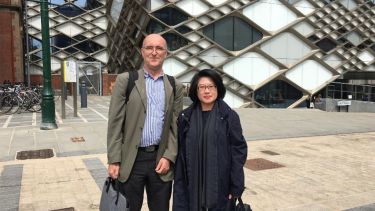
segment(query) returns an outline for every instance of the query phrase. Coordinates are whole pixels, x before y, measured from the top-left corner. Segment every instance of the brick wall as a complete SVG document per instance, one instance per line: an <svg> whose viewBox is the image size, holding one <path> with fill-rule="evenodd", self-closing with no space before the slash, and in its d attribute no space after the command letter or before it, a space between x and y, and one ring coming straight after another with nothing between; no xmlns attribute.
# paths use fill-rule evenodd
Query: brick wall
<svg viewBox="0 0 375 211"><path fill-rule="evenodd" d="M0 0L0 4L9 5L10 5L11 1L9 0Z"/></svg>
<svg viewBox="0 0 375 211"><path fill-rule="evenodd" d="M106 96L111 95L112 93L112 89L114 85L116 78L117 78L117 74L113 74L103 73L103 86L102 91L103 89L103 95Z"/></svg>
<svg viewBox="0 0 375 211"><path fill-rule="evenodd" d="M0 4L12 6L13 7L9 7L5 6L0 8L0 67L1 65L0 74L0 84L5 80L9 80L13 82L23 82L24 80L23 58L22 35L22 29L20 13L20 0L0 0Z"/></svg>
<svg viewBox="0 0 375 211"><path fill-rule="evenodd" d="M1 72L0 77L0 83L1 83L5 80L15 81L15 75L13 74L15 70L13 63L13 47L12 42L13 44L12 33L12 11L0 10L0 63L1 67L0 72ZM1 0L2 2L1 3L5 1L6 0Z"/></svg>

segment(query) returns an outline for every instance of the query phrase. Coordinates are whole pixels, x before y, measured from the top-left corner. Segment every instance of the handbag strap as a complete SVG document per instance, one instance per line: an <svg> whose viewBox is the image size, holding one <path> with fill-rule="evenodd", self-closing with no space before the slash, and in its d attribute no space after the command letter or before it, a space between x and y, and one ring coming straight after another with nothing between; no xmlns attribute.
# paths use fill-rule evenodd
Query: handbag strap
<svg viewBox="0 0 375 211"><path fill-rule="evenodd" d="M113 179L110 177L109 176L106 182L106 192L108 193L110 186L112 185L114 190L116 191L116 199L115 204L117 205L119 200L119 196L120 192L119 193L120 188L120 184L118 180L117 179Z"/></svg>
<svg viewBox="0 0 375 211"><path fill-rule="evenodd" d="M240 206L244 209L244 205L241 197L239 197L238 200Z"/></svg>

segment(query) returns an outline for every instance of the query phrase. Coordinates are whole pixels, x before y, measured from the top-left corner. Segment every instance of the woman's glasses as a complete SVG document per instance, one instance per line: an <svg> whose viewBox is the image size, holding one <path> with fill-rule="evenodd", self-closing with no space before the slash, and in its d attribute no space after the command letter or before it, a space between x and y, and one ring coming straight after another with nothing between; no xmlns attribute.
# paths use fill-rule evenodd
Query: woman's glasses
<svg viewBox="0 0 375 211"><path fill-rule="evenodd" d="M210 91L211 91L217 88L216 87L215 85L205 85L201 84L199 85L198 86L198 90L201 91L205 91L207 88L209 92Z"/></svg>

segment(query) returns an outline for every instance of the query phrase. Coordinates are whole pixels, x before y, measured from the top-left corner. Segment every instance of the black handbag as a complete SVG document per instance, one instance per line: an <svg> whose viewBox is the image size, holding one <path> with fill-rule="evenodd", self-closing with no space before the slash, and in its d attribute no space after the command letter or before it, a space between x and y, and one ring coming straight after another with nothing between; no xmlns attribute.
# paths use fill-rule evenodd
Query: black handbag
<svg viewBox="0 0 375 211"><path fill-rule="evenodd" d="M251 206L248 204L244 204L240 196L238 199L238 203L235 207L235 211L252 211ZM235 200L236 202L236 199Z"/></svg>
<svg viewBox="0 0 375 211"><path fill-rule="evenodd" d="M101 197L99 210L102 211L129 211L129 205L124 195L120 193L119 188L120 190L120 184L118 180L114 180L110 177L108 177L104 183L104 184Z"/></svg>
<svg viewBox="0 0 375 211"><path fill-rule="evenodd" d="M241 198L241 197L237 198L232 198L230 201L230 205L228 206L227 204L227 209L225 210L230 211L252 211L251 206L248 204L243 203L242 199ZM237 202L238 199L238 204Z"/></svg>

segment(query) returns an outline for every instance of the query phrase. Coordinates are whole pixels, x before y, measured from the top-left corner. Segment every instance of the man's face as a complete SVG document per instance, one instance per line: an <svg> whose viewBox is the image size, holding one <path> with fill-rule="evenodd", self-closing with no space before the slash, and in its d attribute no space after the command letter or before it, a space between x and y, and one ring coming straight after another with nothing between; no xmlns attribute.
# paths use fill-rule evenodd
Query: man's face
<svg viewBox="0 0 375 211"><path fill-rule="evenodd" d="M148 36L150 37L146 37L141 50L143 59L144 59L144 65L147 70L156 71L161 71L164 60L166 58L167 52L165 40L162 37L158 36Z"/></svg>

